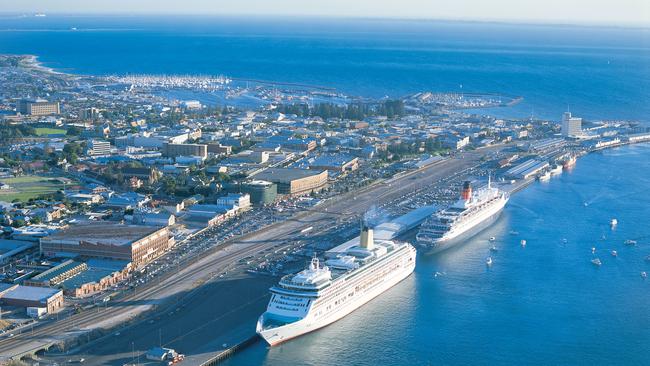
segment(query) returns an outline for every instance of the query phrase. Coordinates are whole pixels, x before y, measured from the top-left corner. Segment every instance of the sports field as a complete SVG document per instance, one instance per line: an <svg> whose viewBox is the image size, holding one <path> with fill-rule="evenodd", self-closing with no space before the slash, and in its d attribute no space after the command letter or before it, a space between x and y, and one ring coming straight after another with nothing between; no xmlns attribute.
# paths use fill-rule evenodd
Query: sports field
<svg viewBox="0 0 650 366"><path fill-rule="evenodd" d="M10 186L10 189L0 189L0 201L11 202L17 199L24 202L32 198L37 198L39 195L56 192L58 190L63 188L63 183L54 177L45 177L29 175L11 178L4 178L0 179L1 182Z"/></svg>

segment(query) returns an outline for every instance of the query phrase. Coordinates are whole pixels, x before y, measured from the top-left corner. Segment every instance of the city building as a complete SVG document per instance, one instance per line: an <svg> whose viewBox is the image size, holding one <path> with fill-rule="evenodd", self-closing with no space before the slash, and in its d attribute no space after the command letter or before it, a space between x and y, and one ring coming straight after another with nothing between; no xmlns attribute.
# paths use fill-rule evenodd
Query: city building
<svg viewBox="0 0 650 366"><path fill-rule="evenodd" d="M181 102L181 106L187 109L201 109L202 107L200 101L194 100L189 100Z"/></svg>
<svg viewBox="0 0 650 366"><path fill-rule="evenodd" d="M545 161L541 161L534 159L530 159L508 170L504 175L509 178L520 179L528 179L533 177L542 171L549 167L549 163Z"/></svg>
<svg viewBox="0 0 650 366"><path fill-rule="evenodd" d="M157 227L171 226L175 224L175 216L168 212L162 212L158 213L146 212L136 210L133 215L132 223L138 225L159 226Z"/></svg>
<svg viewBox="0 0 650 366"><path fill-rule="evenodd" d="M4 306L11 306L29 308L45 308L47 313L52 313L59 309L63 306L64 302L63 292L61 290L45 287L39 287L0 283L0 303Z"/></svg>
<svg viewBox="0 0 650 366"><path fill-rule="evenodd" d="M315 170L288 168L269 168L255 175L255 180L262 180L272 182L277 185L277 193L285 195L299 195L308 194L312 192L321 190L326 185L328 178L328 172L325 170Z"/></svg>
<svg viewBox="0 0 650 366"><path fill-rule="evenodd" d="M87 269L87 264L83 262L80 262L70 259L60 264L53 267L31 278L24 281L24 284L32 286L45 287L54 287L68 279L73 277Z"/></svg>
<svg viewBox="0 0 650 366"><path fill-rule="evenodd" d="M207 149L208 153L217 154L221 154L228 155L232 154L232 146L224 145L219 144L221 143L208 143L207 145Z"/></svg>
<svg viewBox="0 0 650 366"><path fill-rule="evenodd" d="M448 135L442 140L442 144L444 147L456 150L459 150L463 148L468 145L470 141L469 136L464 136L464 137L453 135Z"/></svg>
<svg viewBox="0 0 650 366"><path fill-rule="evenodd" d="M249 194L251 202L256 205L264 205L269 204L275 202L277 195L277 185L271 182L260 180L255 180L247 182L241 184L241 192Z"/></svg>
<svg viewBox="0 0 650 366"><path fill-rule="evenodd" d="M110 142L106 141L96 140L92 140L88 142L87 154L91 156L105 156L111 154L111 147Z"/></svg>
<svg viewBox="0 0 650 366"><path fill-rule="evenodd" d="M23 99L18 102L17 108L19 113L26 115L30 115L39 116L45 115L60 114L60 107L58 102L49 102L43 99Z"/></svg>
<svg viewBox="0 0 650 366"><path fill-rule="evenodd" d="M356 157L352 157L347 155L341 154L334 155L322 155L314 159L309 165L310 169L321 170L326 170L334 172L349 172L353 171L357 169L359 165L358 162L360 160Z"/></svg>
<svg viewBox="0 0 650 366"><path fill-rule="evenodd" d="M561 132L563 137L579 137L582 133L582 118L573 117L570 112L566 112L563 114L562 121Z"/></svg>
<svg viewBox="0 0 650 366"><path fill-rule="evenodd" d="M92 107L91 108L87 108L82 110L80 113L80 117L81 119L90 120L94 120L100 117L100 110L96 108Z"/></svg>
<svg viewBox="0 0 650 366"><path fill-rule="evenodd" d="M64 295L79 298L85 297L107 289L113 286L127 278L131 270L130 262L93 258L84 261L86 265L85 269L61 282L57 287L63 290Z"/></svg>
<svg viewBox="0 0 650 366"><path fill-rule="evenodd" d="M162 148L162 152L164 156L168 157L191 156L195 156L199 157L203 159L207 158L207 145L203 144L184 144L164 143Z"/></svg>
<svg viewBox="0 0 650 366"><path fill-rule="evenodd" d="M538 152L536 153L552 150L556 150L563 147L565 144L565 140L558 138L549 138L545 139L537 140L531 142L527 144L527 150L530 152Z"/></svg>
<svg viewBox="0 0 650 366"><path fill-rule="evenodd" d="M155 168L141 167L124 167L120 170L125 180L128 180L135 177L143 181L148 183L152 183L156 181L158 177L158 173Z"/></svg>
<svg viewBox="0 0 650 366"><path fill-rule="evenodd" d="M174 245L174 240L167 227L154 227L143 225L128 225L116 223L102 222L90 224L74 226L41 239L40 245L41 253L48 256L78 255L87 257L104 258L129 261L135 268L152 261Z"/></svg>
<svg viewBox="0 0 650 366"><path fill-rule="evenodd" d="M217 204L225 206L236 207L240 209L245 209L249 208L251 204L250 195L245 193L244 194L234 193L229 193L225 196L219 197L217 199Z"/></svg>

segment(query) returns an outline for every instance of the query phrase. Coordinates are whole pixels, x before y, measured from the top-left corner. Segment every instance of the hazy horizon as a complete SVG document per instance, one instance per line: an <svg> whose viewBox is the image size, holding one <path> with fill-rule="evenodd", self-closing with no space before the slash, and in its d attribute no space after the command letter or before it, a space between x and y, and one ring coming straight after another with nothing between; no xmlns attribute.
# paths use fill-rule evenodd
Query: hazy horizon
<svg viewBox="0 0 650 366"><path fill-rule="evenodd" d="M113 1L108 4L75 0L62 0L54 3L38 0L2 0L3 5L0 14L9 15L41 13L76 16L130 16L230 16L279 17L308 17L419 20L498 22L516 23L594 25L635 26L650 27L650 5L642 0L622 0L615 4L605 1L574 0L570 1L552 0L527 2L523 4L513 0L497 0L487 3L477 0L461 0L451 4L442 1L404 0L399 3L378 3L368 0L361 0L349 5L343 0L333 0L326 3L314 2L307 9L302 2L295 0L279 0L271 3L260 0L244 0L236 3L202 0L188 0L182 3L147 0L132 1L124 0Z"/></svg>

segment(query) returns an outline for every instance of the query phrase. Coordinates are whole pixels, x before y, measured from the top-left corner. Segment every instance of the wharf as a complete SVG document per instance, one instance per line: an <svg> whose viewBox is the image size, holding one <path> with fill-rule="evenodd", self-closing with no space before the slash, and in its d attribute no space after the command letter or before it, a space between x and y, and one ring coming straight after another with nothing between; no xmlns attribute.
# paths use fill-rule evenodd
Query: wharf
<svg viewBox="0 0 650 366"><path fill-rule="evenodd" d="M248 322L243 322L247 325L239 327L228 333L228 337L220 337L205 344L202 348L206 350L202 352L201 350L185 358L183 364L191 365L210 366L215 365L231 356L236 352L261 340L256 333L252 331Z"/></svg>

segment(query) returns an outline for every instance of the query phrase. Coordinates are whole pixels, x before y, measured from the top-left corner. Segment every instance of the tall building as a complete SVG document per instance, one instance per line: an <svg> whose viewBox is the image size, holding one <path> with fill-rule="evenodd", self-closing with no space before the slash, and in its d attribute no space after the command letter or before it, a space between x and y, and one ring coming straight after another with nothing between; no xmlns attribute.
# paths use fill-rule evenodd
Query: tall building
<svg viewBox="0 0 650 366"><path fill-rule="evenodd" d="M572 117L571 112L565 112L563 115L561 132L563 137L574 137L578 136L582 134L582 118L576 117Z"/></svg>
<svg viewBox="0 0 650 366"><path fill-rule="evenodd" d="M88 155L93 156L105 156L111 154L111 149L109 141L91 140L88 144Z"/></svg>
<svg viewBox="0 0 650 366"><path fill-rule="evenodd" d="M33 115L38 116L43 115L60 114L60 107L58 102L49 102L43 99L24 99L19 101L17 107L19 113L26 115Z"/></svg>

